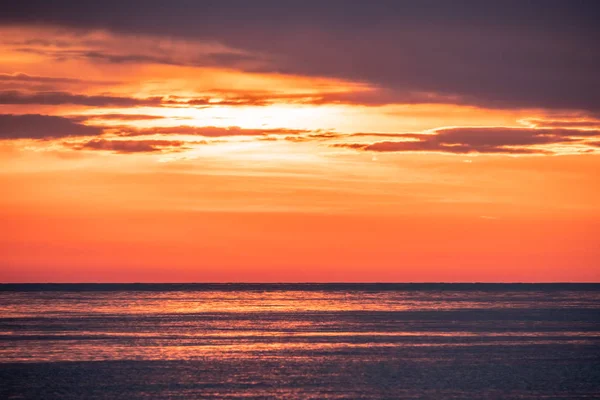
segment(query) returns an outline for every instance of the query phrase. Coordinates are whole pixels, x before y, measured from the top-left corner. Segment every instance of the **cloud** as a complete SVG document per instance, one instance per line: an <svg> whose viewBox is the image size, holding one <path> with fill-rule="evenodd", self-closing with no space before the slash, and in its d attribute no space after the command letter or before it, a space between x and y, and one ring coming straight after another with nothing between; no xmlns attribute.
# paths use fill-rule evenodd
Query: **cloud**
<svg viewBox="0 0 600 400"><path fill-rule="evenodd" d="M244 96L229 96L225 98L217 98L209 96L204 96L185 100L175 96L171 96L170 98L163 101L163 105L178 106L199 106L203 107L216 106L264 106L272 104L280 99L275 96L258 96L246 95Z"/></svg>
<svg viewBox="0 0 600 400"><path fill-rule="evenodd" d="M28 82L45 83L49 82L54 83L78 83L82 80L71 78L57 78L38 76L29 75L24 73L16 73L10 74L4 73L0 73L0 81L7 81Z"/></svg>
<svg viewBox="0 0 600 400"><path fill-rule="evenodd" d="M345 82L345 86L342 91L323 87L318 92L310 91L290 93L285 93L275 90L214 90L212 96L201 96L191 99L183 99L172 96L170 101L164 104L211 106L209 105L232 106L240 105L259 106L265 106L279 103L307 105L354 104L369 106L380 106L398 103L406 104L439 103L452 103L458 101L457 97L442 96L431 93L416 93L404 94L401 98L396 92L379 87L358 83Z"/></svg>
<svg viewBox="0 0 600 400"><path fill-rule="evenodd" d="M114 34L105 29L98 30L76 29L75 31L54 26L46 26L42 30L28 27L19 26L16 31L5 25L4 36L8 38L19 36L17 40L0 40L0 44L14 53L32 55L59 62L70 60L84 61L96 64L158 64L180 66L243 68L255 68L263 61L261 56L230 47L212 40L204 40L198 41L193 39L169 36L159 36L150 32L146 34ZM43 39L50 36L51 40Z"/></svg>
<svg viewBox="0 0 600 400"><path fill-rule="evenodd" d="M222 127L206 126L202 127L188 126L178 126L174 127L156 127L139 129L122 127L119 132L123 136L140 136L160 134L165 135L173 134L180 135L188 135L208 137L248 136L286 135L295 135L310 132L305 130L291 129L282 128L278 129L247 129L233 126L231 127Z"/></svg>
<svg viewBox="0 0 600 400"><path fill-rule="evenodd" d="M353 133L348 136L355 137L384 137L397 138L401 136L403 138L418 139L422 138L423 134L417 133L395 133L365 132L358 133Z"/></svg>
<svg viewBox="0 0 600 400"><path fill-rule="evenodd" d="M31 75L23 73L18 72L12 74L4 73L0 73L0 82L4 82L8 81L13 82L23 82L46 83L72 83L99 84L115 84L120 83L115 81L97 81L83 80L74 78L56 77L51 77Z"/></svg>
<svg viewBox="0 0 600 400"><path fill-rule="evenodd" d="M7 91L0 91L0 104L24 105L28 104L53 105L61 105L65 104L104 107L124 107L147 106L160 106L162 99L159 97L155 97L142 99L127 97L96 95L91 96L59 91L30 93L13 90Z"/></svg>
<svg viewBox="0 0 600 400"><path fill-rule="evenodd" d="M531 145L557 143L571 141L573 136L596 136L598 132L594 131L563 129L531 129L499 127L458 127L460 128L438 129L431 139L441 143L452 144L456 144L463 143L475 146L508 146Z"/></svg>
<svg viewBox="0 0 600 400"><path fill-rule="evenodd" d="M385 98L381 97L381 90L357 85L355 90L350 90L346 92L330 92L324 91L316 93L315 92L285 93L274 91L263 91L233 90L223 91L215 90L216 95L197 96L196 98L186 99L176 96L171 96L163 102L164 105L183 106L266 106L279 103L291 104L314 105L337 104L358 104L370 106L379 106L395 102L390 98Z"/></svg>
<svg viewBox="0 0 600 400"><path fill-rule="evenodd" d="M323 140L329 140L334 139L345 136L349 136L350 135L345 135L334 132L323 132L321 133L316 133L308 135L286 136L283 140L294 142L303 142Z"/></svg>
<svg viewBox="0 0 600 400"><path fill-rule="evenodd" d="M33 75L19 72L13 73L0 73L0 91L27 91L25 93L44 92L71 91L86 91L91 87L98 88L103 86L108 88L122 84L124 82L107 80L91 80L66 77L45 76Z"/></svg>
<svg viewBox="0 0 600 400"><path fill-rule="evenodd" d="M204 144L207 142L189 142L181 141L159 140L117 140L95 139L87 142L81 145L74 145L73 147L79 150L98 150L109 151L122 154L131 153L145 153L168 152L177 152L190 149L189 145L194 144Z"/></svg>
<svg viewBox="0 0 600 400"><path fill-rule="evenodd" d="M84 125L63 117L34 114L17 115L9 114L0 114L0 139L47 139L74 136L90 136L97 135L102 133L102 129L98 127Z"/></svg>
<svg viewBox="0 0 600 400"><path fill-rule="evenodd" d="M133 107L137 106L172 107L193 107L204 108L208 107L265 106L281 103L290 104L306 104L313 105L336 104L359 104L372 106L388 104L389 102L376 99L373 101L363 98L360 91L349 93L307 93L285 94L273 92L262 92L250 93L246 91L236 92L228 92L216 95L206 95L189 98L185 98L178 96L139 98L104 95L90 95L78 94L65 91L43 90L44 91L4 90L0 92L0 104L21 105L25 104L58 105L66 104L101 107ZM11 81L19 89L24 89L19 80Z"/></svg>
<svg viewBox="0 0 600 400"><path fill-rule="evenodd" d="M448 102L491 108L534 108L600 111L600 92L599 88L600 53L595 51L600 40L600 31L597 27L600 11L594 2L573 2L563 1L533 2L513 1L508 3L428 1L410 3L390 0L351 3L343 0L292 2L284 5L268 0L256 0L249 4L224 0L217 2L194 4L184 0L170 0L168 9L155 1L105 2L62 0L13 2L3 10L0 21L9 24L51 24L86 32L99 29L130 37L154 37L154 44L174 38L188 43L173 49L160 45L130 46L120 53L113 53L115 46L94 47L92 41L81 42L80 54L62 52L62 57L79 56L116 63L131 62L197 63L233 67L249 71L332 77L363 83L385 89L368 98L347 101L392 102ZM223 49L185 49L192 43L219 43ZM30 49L38 44L22 45Z"/></svg>
<svg viewBox="0 0 600 400"><path fill-rule="evenodd" d="M360 143L339 143L332 146L361 150L379 152L441 152L458 154L475 153L522 154L547 154L552 152L536 146L540 145L581 143L588 144L582 139L600 136L600 130L551 129L516 128L500 127L460 127L439 129L430 134L399 134L395 136L403 141L385 141L368 144Z"/></svg>
<svg viewBox="0 0 600 400"><path fill-rule="evenodd" d="M69 52L55 52L51 54L57 58L85 58L94 61L117 64L135 63L142 64L160 64L184 66L210 66L233 67L239 66L245 62L256 62L255 58L248 55L232 53L219 53L201 54L194 58L190 58L187 54L176 53L165 55L137 54L113 54L101 51L71 51ZM43 54L49 54L48 52L39 52Z"/></svg>
<svg viewBox="0 0 600 400"><path fill-rule="evenodd" d="M82 115L78 115L69 117L71 120L80 122L87 121L107 120L128 121L155 120L159 119L163 119L166 117L156 115L136 114L121 114L110 113L106 114Z"/></svg>
<svg viewBox="0 0 600 400"><path fill-rule="evenodd" d="M526 119L521 121L527 125L542 128L593 128L600 129L600 120L594 119L556 119L558 120L550 119L539 119L532 118Z"/></svg>
<svg viewBox="0 0 600 400"><path fill-rule="evenodd" d="M358 146L354 145L352 148L378 152L405 152L409 151L416 152L442 152L459 154L474 153L494 153L517 154L541 154L548 153L548 151L539 150L524 148L515 148L500 146L474 146L466 144L446 144L427 141L421 141L417 142L380 142L369 145ZM346 146L340 145L340 147L348 147Z"/></svg>

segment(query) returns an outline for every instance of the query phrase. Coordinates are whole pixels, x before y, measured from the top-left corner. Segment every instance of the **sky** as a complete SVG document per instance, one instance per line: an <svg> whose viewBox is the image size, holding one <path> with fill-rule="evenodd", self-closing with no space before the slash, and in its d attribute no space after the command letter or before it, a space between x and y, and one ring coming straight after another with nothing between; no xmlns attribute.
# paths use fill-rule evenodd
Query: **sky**
<svg viewBox="0 0 600 400"><path fill-rule="evenodd" d="M150 0L112 1L13 1L0 15L0 282L600 282L600 27L600 7L596 1L325 1L162 1Z"/></svg>

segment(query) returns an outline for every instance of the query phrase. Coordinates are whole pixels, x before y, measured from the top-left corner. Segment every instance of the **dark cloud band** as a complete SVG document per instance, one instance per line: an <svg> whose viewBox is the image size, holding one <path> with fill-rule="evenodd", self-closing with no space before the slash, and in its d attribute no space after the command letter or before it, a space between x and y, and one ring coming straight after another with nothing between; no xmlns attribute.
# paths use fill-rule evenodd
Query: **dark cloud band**
<svg viewBox="0 0 600 400"><path fill-rule="evenodd" d="M150 35L219 43L242 52L243 56L229 54L213 57L211 64L256 71L332 77L364 82L386 89L385 99L369 98L370 102L441 101L490 108L537 108L600 111L600 52L596 51L600 38L600 8L595 1L514 1L492 2L469 1L453 2L432 0L419 2L397 1L359 2L337 1L252 1L191 2L182 0L172 0L167 7L160 1L103 2L64 0L51 2L43 1L15 2L3 8L0 21L9 24L50 24L82 30L102 29L121 34ZM101 53L84 53L79 56L115 63L131 62L178 63L164 54L115 56ZM246 63L255 56L259 63Z"/></svg>
<svg viewBox="0 0 600 400"><path fill-rule="evenodd" d="M538 145L563 144L580 144L587 145L587 138L600 137L600 130L554 129L515 128L499 127L476 127L474 128L463 128L441 129L431 134L399 134L394 136L399 140L382 141L373 143L339 143L332 146L368 151L381 152L439 152L459 154L474 153L523 154L547 154L552 152Z"/></svg>
<svg viewBox="0 0 600 400"><path fill-rule="evenodd" d="M102 129L98 127L84 125L63 117L34 114L19 115L5 114L0 114L0 139L48 139L75 136L90 136L102 134Z"/></svg>

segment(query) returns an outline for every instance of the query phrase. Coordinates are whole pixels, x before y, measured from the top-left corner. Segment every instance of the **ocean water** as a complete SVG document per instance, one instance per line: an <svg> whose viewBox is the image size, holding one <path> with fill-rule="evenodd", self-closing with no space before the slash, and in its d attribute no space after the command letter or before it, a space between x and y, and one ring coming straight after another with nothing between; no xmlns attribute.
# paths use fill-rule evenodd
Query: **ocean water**
<svg viewBox="0 0 600 400"><path fill-rule="evenodd" d="M186 399L193 398L372 399L537 399L600 398L600 285L371 284L293 285L162 285L0 285L0 399Z"/></svg>

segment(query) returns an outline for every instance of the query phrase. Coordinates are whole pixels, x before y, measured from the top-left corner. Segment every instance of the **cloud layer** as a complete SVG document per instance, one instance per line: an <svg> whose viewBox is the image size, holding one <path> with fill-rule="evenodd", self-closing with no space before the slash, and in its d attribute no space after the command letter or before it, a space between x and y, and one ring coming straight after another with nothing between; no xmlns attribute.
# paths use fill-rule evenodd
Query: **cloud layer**
<svg viewBox="0 0 600 400"><path fill-rule="evenodd" d="M393 1L364 2L328 1L276 2L267 0L248 3L229 1L193 4L182 0L169 1L169 8L155 1L105 2L62 0L53 2L37 1L23 3L15 2L4 8L0 21L6 24L52 24L79 30L101 29L123 35L155 38L115 53L116 44L106 48L91 46L96 42L81 42L84 50L62 50L56 43L37 41L36 51L62 58L84 58L106 63L154 63L211 66L217 65L253 71L332 77L367 83L386 89L385 100L397 102L453 100L454 104L466 104L490 108L526 108L573 109L598 112L600 108L600 53L596 50L600 35L597 25L600 9L594 2L468 2L427 1L416 3ZM176 38L186 44L163 46L160 38Z"/></svg>
<svg viewBox="0 0 600 400"><path fill-rule="evenodd" d="M102 133L102 129L98 127L84 125L63 117L34 114L17 115L7 114L0 114L0 139L46 139L76 136L87 136L98 135Z"/></svg>
<svg viewBox="0 0 600 400"><path fill-rule="evenodd" d="M159 140L118 140L94 139L79 145L72 146L79 150L96 150L109 151L122 154L135 153L175 152L189 149L189 145L194 144L199 144L199 142L192 143L181 141Z"/></svg>
<svg viewBox="0 0 600 400"><path fill-rule="evenodd" d="M473 153L524 154L547 154L553 152L540 145L565 144L579 143L586 146L588 138L600 137L600 130L554 129L515 128L501 127L458 127L460 128L440 129L430 134L398 134L393 137L402 140L392 141L382 141L368 144L360 143L339 143L332 146L378 152L440 152L460 154Z"/></svg>
<svg viewBox="0 0 600 400"><path fill-rule="evenodd" d="M125 97L94 95L90 96L65 92L46 92L30 93L14 90L9 91L0 91L0 104L14 104L25 105L29 104L36 105L61 105L65 104L104 107L109 106L116 107L153 106L161 105L161 98L154 98L140 99Z"/></svg>

